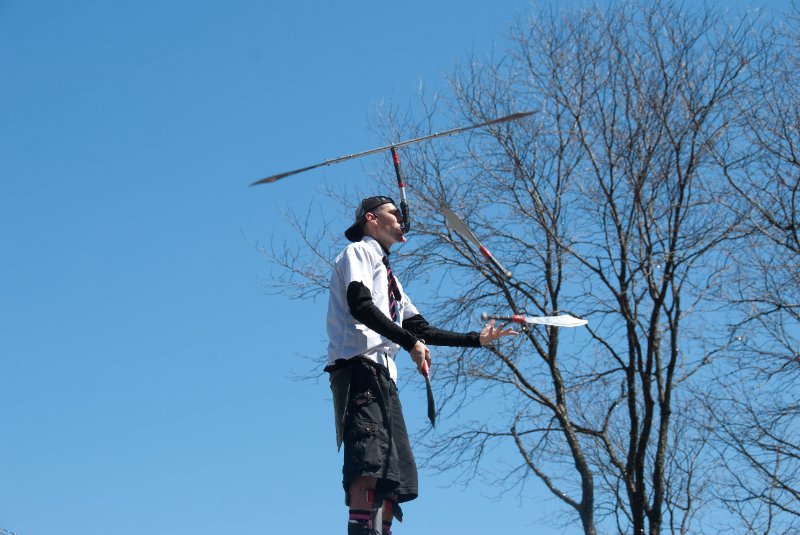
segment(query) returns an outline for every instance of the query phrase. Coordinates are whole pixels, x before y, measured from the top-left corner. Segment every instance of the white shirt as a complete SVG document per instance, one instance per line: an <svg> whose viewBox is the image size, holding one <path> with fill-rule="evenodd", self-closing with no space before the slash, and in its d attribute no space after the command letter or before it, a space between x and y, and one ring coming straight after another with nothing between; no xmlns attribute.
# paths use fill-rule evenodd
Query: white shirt
<svg viewBox="0 0 800 535"><path fill-rule="evenodd" d="M366 236L359 242L351 243L335 259L330 285L330 294L327 318L328 343L328 365L332 364L338 359L347 359L360 355L388 368L392 379L397 382L397 369L393 359L400 346L365 326L351 315L347 301L347 288L351 282L361 282L370 292L374 305L390 319L388 292L388 281L386 268L383 263L384 252L380 244L370 236ZM397 284L402 294L401 302L397 303L398 311L396 323L402 326L402 321L420 313L406 295L398 280Z"/></svg>

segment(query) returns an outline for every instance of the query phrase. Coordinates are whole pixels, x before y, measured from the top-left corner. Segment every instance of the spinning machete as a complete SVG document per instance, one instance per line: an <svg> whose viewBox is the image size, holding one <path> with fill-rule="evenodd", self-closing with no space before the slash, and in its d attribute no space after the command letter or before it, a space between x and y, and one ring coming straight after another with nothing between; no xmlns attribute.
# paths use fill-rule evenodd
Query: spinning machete
<svg viewBox="0 0 800 535"><path fill-rule="evenodd" d="M400 203L404 221L403 225L405 233L409 231L411 222L408 204L405 193L405 185L402 175L397 148L432 139L453 135L473 129L500 123L516 120L534 114L533 110L513 114L479 123L430 134L425 136L403 141L372 149L331 159L312 165L266 177L250 184L252 186L271 183L290 176L321 167L389 150L391 154L395 170L398 186L400 190Z"/></svg>

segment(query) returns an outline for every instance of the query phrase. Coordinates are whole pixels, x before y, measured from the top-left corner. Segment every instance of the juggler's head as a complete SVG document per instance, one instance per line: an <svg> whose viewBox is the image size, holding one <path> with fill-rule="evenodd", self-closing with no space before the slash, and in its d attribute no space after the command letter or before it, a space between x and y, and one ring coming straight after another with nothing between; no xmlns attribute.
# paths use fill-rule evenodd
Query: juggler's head
<svg viewBox="0 0 800 535"><path fill-rule="evenodd" d="M349 241L354 242L360 241L364 236L370 236L380 243L382 247L388 251L392 244L405 242L403 227L403 218L401 212L394 203L393 199L387 196L376 196L363 199L359 204L355 213L355 222L345 231L345 235Z"/></svg>

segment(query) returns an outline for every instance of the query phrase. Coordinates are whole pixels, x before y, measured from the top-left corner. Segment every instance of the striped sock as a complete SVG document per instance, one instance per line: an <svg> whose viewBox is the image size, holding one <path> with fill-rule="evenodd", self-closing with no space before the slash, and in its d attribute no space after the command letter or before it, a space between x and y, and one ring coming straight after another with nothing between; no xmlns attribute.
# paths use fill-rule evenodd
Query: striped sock
<svg viewBox="0 0 800 535"><path fill-rule="evenodd" d="M349 510L348 531L348 535L361 535L365 533L369 533L372 528L371 512L367 510Z"/></svg>

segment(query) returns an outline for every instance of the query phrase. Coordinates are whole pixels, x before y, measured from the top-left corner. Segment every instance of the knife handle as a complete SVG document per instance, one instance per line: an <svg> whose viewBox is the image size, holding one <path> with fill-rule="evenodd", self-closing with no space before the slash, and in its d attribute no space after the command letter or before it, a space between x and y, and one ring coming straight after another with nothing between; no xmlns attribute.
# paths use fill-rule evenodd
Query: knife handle
<svg viewBox="0 0 800 535"><path fill-rule="evenodd" d="M500 272L506 280L510 280L512 277L512 272L506 269L503 265L497 258L493 256L489 250L484 246L480 245L479 249L482 255L494 265Z"/></svg>
<svg viewBox="0 0 800 535"><path fill-rule="evenodd" d="M525 326L528 322L526 317L522 315L505 315L489 314L484 311L481 315L481 319L484 321L487 321L491 319L498 320L506 322L510 322L517 323Z"/></svg>

